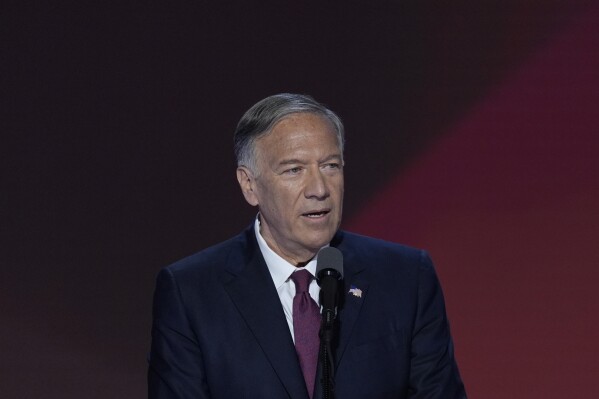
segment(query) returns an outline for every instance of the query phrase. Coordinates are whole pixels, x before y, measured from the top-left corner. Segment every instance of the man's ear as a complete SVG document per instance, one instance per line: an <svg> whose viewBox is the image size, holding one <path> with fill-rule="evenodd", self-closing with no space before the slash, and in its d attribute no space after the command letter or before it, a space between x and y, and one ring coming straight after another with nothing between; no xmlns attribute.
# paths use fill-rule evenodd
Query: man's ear
<svg viewBox="0 0 599 399"><path fill-rule="evenodd" d="M238 182L240 186L242 192L246 200L250 205L255 206L259 204L258 198L255 191L255 180L251 171L247 168L243 166L238 166L236 173Z"/></svg>

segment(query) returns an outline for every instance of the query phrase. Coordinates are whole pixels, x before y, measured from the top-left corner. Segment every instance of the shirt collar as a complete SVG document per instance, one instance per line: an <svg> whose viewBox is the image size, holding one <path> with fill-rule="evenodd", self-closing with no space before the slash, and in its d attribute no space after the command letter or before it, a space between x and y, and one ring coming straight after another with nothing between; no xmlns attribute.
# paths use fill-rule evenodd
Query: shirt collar
<svg viewBox="0 0 599 399"><path fill-rule="evenodd" d="M264 258L274 283L277 289L286 283L292 273L298 270L305 269L309 271L314 277L316 274L317 255L304 267L299 268L293 265L274 252L268 245L260 233L260 225L259 214L256 218L254 226L256 238L257 238L258 244Z"/></svg>

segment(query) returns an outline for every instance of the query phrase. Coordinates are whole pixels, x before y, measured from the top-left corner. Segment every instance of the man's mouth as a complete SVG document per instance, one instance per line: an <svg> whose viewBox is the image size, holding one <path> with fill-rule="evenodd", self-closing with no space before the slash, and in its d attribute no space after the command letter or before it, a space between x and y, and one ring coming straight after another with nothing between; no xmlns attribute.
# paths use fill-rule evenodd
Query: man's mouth
<svg viewBox="0 0 599 399"><path fill-rule="evenodd" d="M330 210L322 210L318 211L315 211L304 213L301 215L310 218L318 218L324 216L330 212Z"/></svg>

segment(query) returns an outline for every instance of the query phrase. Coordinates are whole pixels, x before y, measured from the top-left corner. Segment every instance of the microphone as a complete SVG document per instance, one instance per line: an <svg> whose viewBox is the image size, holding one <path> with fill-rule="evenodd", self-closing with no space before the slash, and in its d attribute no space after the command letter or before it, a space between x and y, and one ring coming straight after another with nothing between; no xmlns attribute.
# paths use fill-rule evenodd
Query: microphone
<svg viewBox="0 0 599 399"><path fill-rule="evenodd" d="M339 289L340 282L343 278L343 257L341 252L337 248L327 247L320 250L317 256L317 262L316 273L317 281L320 287L320 303L322 307L321 327L319 335L320 339L319 362L321 366L322 379L320 378L323 391L323 397L334 399L334 388L335 384L334 379L334 364L333 340L335 333L334 321L337 314L337 307L339 300Z"/></svg>
<svg viewBox="0 0 599 399"><path fill-rule="evenodd" d="M337 248L331 247L327 247L320 250L317 257L316 275L318 284L320 287L320 304L322 308L323 321L326 325L330 326L336 316L339 296L338 291L339 283L343 278L343 255Z"/></svg>

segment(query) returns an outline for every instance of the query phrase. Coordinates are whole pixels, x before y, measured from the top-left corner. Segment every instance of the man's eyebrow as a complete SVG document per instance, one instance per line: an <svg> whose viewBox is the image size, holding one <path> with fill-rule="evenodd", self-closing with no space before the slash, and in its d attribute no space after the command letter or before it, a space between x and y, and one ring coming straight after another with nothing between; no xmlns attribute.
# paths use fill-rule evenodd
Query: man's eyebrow
<svg viewBox="0 0 599 399"><path fill-rule="evenodd" d="M343 158L341 154L335 153L337 154L332 154L327 156L319 161L321 163L328 162L332 160L337 160L342 161Z"/></svg>
<svg viewBox="0 0 599 399"><path fill-rule="evenodd" d="M307 163L306 161L300 159L294 158L290 159L285 159L280 161L279 164L280 165L300 164L303 165ZM327 162L331 160L342 160L342 158L341 154L331 154L319 160L318 162L321 163Z"/></svg>
<svg viewBox="0 0 599 399"><path fill-rule="evenodd" d="M287 159L279 162L279 165L284 165L299 164L303 164L307 163L303 161L298 159Z"/></svg>

